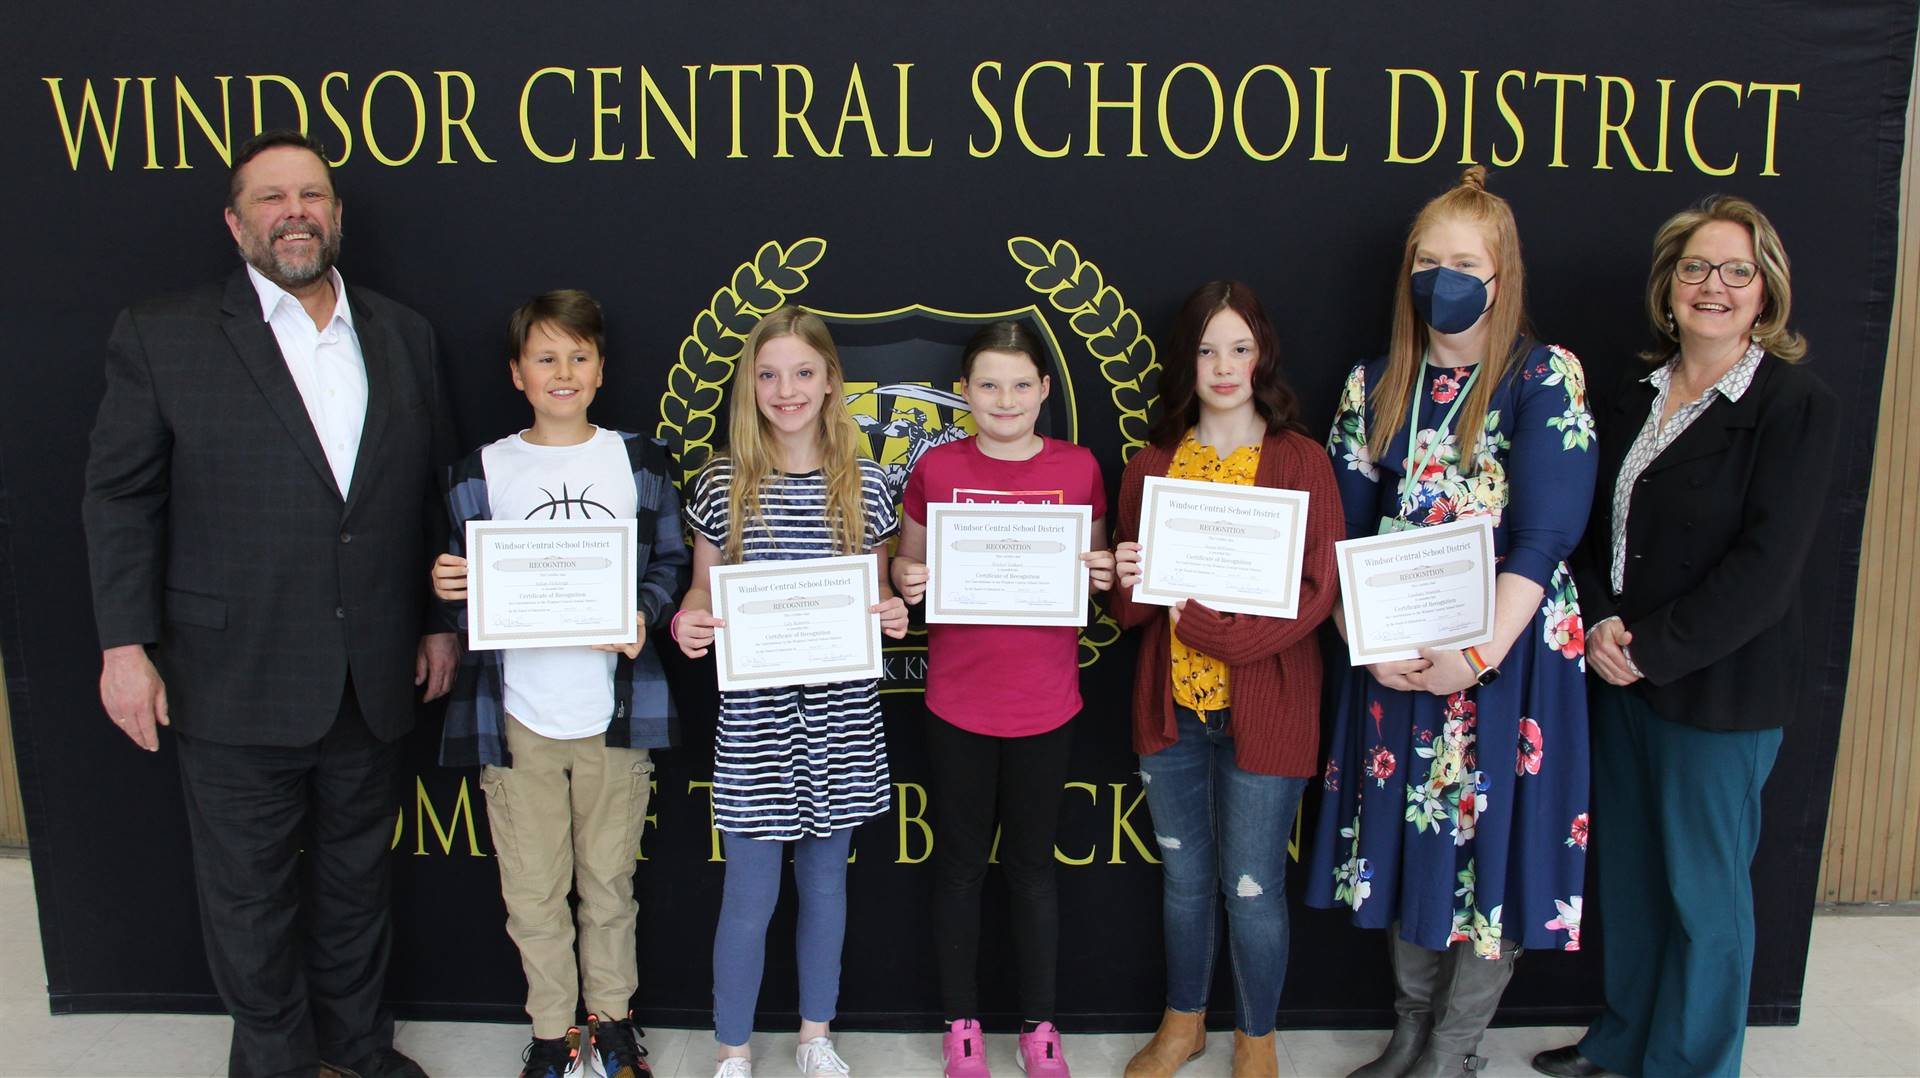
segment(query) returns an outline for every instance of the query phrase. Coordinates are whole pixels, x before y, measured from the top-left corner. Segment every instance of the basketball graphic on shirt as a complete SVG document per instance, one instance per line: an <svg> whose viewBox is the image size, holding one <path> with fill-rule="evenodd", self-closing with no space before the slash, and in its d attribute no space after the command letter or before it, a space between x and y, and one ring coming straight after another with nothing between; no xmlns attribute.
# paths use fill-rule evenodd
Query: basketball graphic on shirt
<svg viewBox="0 0 1920 1078"><path fill-rule="evenodd" d="M615 515L607 506L588 497L593 485L589 484L576 493L571 493L563 482L558 495L542 486L541 490L547 500L534 506L526 515L525 519L614 519Z"/></svg>

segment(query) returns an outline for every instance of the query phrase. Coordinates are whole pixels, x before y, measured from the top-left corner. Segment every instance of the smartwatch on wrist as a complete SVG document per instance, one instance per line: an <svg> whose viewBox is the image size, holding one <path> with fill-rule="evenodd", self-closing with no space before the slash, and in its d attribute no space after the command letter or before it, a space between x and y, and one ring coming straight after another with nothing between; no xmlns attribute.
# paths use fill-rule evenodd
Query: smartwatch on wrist
<svg viewBox="0 0 1920 1078"><path fill-rule="evenodd" d="M1477 685L1483 687L1489 685L1497 679L1500 672L1498 668L1488 664L1474 646L1463 649L1462 653L1475 677Z"/></svg>

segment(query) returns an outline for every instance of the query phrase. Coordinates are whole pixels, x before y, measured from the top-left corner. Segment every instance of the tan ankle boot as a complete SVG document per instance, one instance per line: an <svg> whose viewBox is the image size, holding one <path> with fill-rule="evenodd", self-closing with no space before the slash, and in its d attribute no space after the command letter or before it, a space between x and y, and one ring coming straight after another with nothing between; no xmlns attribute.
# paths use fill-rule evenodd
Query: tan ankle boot
<svg viewBox="0 0 1920 1078"><path fill-rule="evenodd" d="M1250 1037L1236 1029L1234 1037L1234 1050L1231 1068L1232 1078L1278 1078L1277 1044L1276 1035L1271 1031L1262 1037Z"/></svg>
<svg viewBox="0 0 1920 1078"><path fill-rule="evenodd" d="M1131 1058L1124 1072L1125 1078L1171 1078L1182 1065L1202 1054L1206 1046L1206 1033L1204 1025L1204 1012L1188 1013L1168 1009L1164 1013L1160 1026L1151 1041Z"/></svg>

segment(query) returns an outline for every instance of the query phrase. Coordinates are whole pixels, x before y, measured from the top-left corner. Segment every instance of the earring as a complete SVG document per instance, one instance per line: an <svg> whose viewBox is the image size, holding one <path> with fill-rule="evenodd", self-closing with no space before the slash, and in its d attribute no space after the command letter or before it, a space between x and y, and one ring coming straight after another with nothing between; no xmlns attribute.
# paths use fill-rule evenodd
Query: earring
<svg viewBox="0 0 1920 1078"><path fill-rule="evenodd" d="M1676 322L1672 309L1668 308L1665 314L1666 328L1669 336L1675 336L1677 329Z"/></svg>

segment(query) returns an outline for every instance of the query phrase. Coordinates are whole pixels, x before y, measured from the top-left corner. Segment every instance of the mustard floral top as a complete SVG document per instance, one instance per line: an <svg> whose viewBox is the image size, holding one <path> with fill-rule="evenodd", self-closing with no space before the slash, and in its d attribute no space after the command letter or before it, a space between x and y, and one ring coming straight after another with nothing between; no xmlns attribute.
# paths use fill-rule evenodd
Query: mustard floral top
<svg viewBox="0 0 1920 1078"><path fill-rule="evenodd" d="M1172 694L1176 704L1204 714L1230 707L1229 673L1225 665L1216 659L1184 645L1176 632L1171 634L1171 660ZM1259 443L1237 449L1222 459L1213 447L1200 445L1191 429L1177 448L1167 474L1169 478L1253 486L1262 450Z"/></svg>

